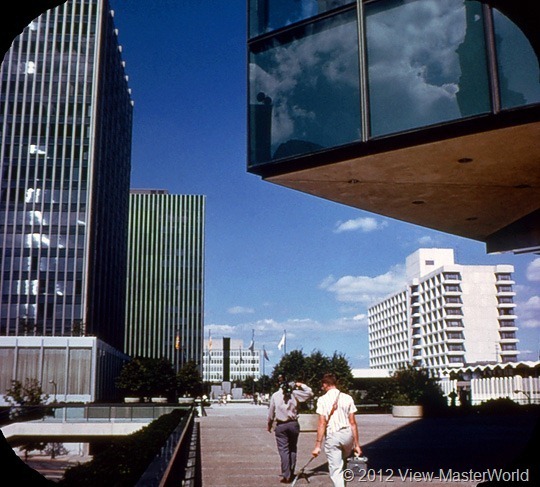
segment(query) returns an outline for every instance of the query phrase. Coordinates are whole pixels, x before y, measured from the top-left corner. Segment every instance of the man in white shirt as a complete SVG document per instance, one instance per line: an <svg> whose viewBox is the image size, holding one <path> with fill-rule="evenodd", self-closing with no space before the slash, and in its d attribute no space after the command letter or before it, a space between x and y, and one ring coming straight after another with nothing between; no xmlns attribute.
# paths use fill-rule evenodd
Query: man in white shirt
<svg viewBox="0 0 540 487"><path fill-rule="evenodd" d="M334 487L345 487L345 482L343 474L344 462L354 451L356 455L360 456L362 452L359 442L358 431L355 415L357 410L351 396L338 390L336 386L337 382L335 375L331 374L324 374L322 381L322 389L325 394L318 399L316 412L319 416L316 443L312 455L316 457L320 454L323 438L326 434L325 451L328 460L330 476Z"/></svg>
<svg viewBox="0 0 540 487"><path fill-rule="evenodd" d="M306 401L313 397L312 389L306 385L300 382L292 383L287 382L285 377L279 375L279 389L271 397L267 421L267 430L271 432L274 421L276 421L275 434L277 446L281 462L281 483L291 483L294 477L294 471L296 463L298 437L300 432L300 428L298 422L298 403Z"/></svg>

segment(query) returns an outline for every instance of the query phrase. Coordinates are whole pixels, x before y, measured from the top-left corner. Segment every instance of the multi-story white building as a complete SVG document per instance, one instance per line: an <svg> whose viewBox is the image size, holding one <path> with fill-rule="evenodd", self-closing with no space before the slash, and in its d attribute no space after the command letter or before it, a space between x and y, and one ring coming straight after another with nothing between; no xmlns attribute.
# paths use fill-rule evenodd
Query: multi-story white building
<svg viewBox="0 0 540 487"><path fill-rule="evenodd" d="M458 367L478 363L505 363L515 361L518 354L514 308L513 265L460 265L454 263L454 253L452 249L420 249L406 259L406 287L368 309L370 367L394 370L410 363L436 372L449 367Z"/></svg>
<svg viewBox="0 0 540 487"><path fill-rule="evenodd" d="M208 382L216 383L224 381L242 381L249 377L252 377L258 380L261 376L261 365L262 351L253 347L244 348L244 344L242 340L223 337L204 341L203 381Z"/></svg>

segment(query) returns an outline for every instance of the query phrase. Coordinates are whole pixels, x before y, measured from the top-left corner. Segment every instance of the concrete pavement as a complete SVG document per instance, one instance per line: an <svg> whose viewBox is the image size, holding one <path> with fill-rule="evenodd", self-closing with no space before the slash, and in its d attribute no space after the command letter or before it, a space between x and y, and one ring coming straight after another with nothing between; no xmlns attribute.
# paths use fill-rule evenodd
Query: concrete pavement
<svg viewBox="0 0 540 487"><path fill-rule="evenodd" d="M401 485L460 486L475 486L498 475L503 479L532 480L532 470L538 459L534 456L534 464L529 465L523 453L532 437L537 420L536 416L468 416L453 418L429 418L418 420L406 418L395 418L390 415L359 415L358 419L360 439L369 461L369 471L367 476L354 478L349 484L392 487ZM206 409L207 416L200 418L203 487L267 487L279 485L279 460L274 435L266 431L266 406L232 403L223 406L215 405ZM322 454L308 466L309 486L331 486L325 456ZM315 441L315 432L305 432L300 435L298 453L297 471L308 461ZM296 486L308 486L307 480L301 479Z"/></svg>

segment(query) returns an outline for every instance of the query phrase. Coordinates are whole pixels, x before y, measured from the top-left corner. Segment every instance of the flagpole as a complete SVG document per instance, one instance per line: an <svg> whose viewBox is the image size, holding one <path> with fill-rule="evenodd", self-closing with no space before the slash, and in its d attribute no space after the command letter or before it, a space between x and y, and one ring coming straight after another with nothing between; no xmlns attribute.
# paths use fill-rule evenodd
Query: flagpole
<svg viewBox="0 0 540 487"><path fill-rule="evenodd" d="M210 378L211 360L211 356L210 358L212 344L211 341L211 331L209 328L208 332L207 353L207 373L208 391L208 395L210 398L210 389L211 391L210 382L211 384Z"/></svg>

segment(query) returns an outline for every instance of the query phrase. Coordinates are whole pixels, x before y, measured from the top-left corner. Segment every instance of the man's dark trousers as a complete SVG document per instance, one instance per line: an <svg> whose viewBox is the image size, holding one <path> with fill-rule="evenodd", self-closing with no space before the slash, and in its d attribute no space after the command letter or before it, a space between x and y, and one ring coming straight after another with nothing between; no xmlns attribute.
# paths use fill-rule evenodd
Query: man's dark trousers
<svg viewBox="0 0 540 487"><path fill-rule="evenodd" d="M293 477L296 464L297 452L297 446L300 429L298 421L289 421L291 422L278 423L275 428L275 434L277 446L281 461L281 470L283 478L290 479Z"/></svg>

